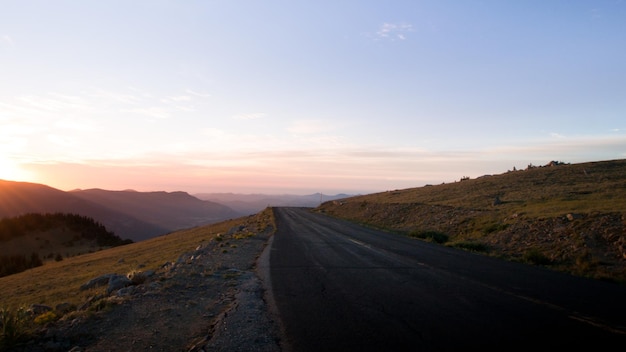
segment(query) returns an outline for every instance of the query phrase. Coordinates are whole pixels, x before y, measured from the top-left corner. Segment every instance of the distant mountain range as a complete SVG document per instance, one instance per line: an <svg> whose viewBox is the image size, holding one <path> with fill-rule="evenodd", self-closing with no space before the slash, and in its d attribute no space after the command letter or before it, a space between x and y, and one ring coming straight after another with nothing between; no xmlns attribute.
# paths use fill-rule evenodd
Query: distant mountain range
<svg viewBox="0 0 626 352"><path fill-rule="evenodd" d="M297 195L285 194L279 195L257 194L212 193L201 193L193 195L197 198L222 204L245 215L255 214L270 206L285 206L308 207L317 207L323 202L351 197L355 195L342 194L328 195L317 193L306 195Z"/></svg>
<svg viewBox="0 0 626 352"><path fill-rule="evenodd" d="M191 195L185 192L140 192L132 190L116 191L97 189L63 191L41 184L35 183L0 180L0 218L12 217L29 213L66 213L83 215L98 221L120 238L140 241L178 230L214 223L225 220L258 213L268 206L293 206L314 207L325 201L349 197L349 195L341 194L330 196L318 193L309 195L273 195L257 194L247 195L228 193L206 193Z"/></svg>
<svg viewBox="0 0 626 352"><path fill-rule="evenodd" d="M209 201L201 200L184 192L163 192L111 191L99 189L69 191L69 193L81 199L102 205L129 215L144 222L166 229L170 231L199 226L241 216L240 213L224 205Z"/></svg>
<svg viewBox="0 0 626 352"><path fill-rule="evenodd" d="M204 201L183 192L156 192L108 191L99 189L63 191L41 184L0 180L0 218L17 216L28 213L72 213L90 217L99 222L122 239L130 239L136 242L168 233L177 230L216 222L241 216L241 214L223 205L208 201Z"/></svg>

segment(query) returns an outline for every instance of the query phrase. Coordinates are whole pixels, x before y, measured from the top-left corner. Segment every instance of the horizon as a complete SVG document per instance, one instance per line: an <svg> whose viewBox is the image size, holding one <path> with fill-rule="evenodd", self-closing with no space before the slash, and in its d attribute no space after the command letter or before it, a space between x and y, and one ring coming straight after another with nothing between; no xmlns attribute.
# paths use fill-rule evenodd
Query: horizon
<svg viewBox="0 0 626 352"><path fill-rule="evenodd" d="M415 188L460 182L467 177L474 179L486 176L496 176L505 174L510 172L525 171L526 168L514 168L502 172L490 174L484 174L474 177L464 176L461 178L447 182L442 182L434 184L427 184L419 185L403 188L399 188L380 191L368 192L324 192L318 191L299 193L290 193L282 191L273 193L269 192L248 192L226 191L217 191L213 192L205 191L201 191L193 192L181 189L177 190L164 190L160 189L148 190L139 190L130 188L118 189L113 189L98 187L82 188L60 189L43 183L17 180L0 179L0 181L33 183L51 187L64 192L80 191L95 190L99 190L115 192L143 192L147 193L154 192L164 192L168 193L183 192L192 196L213 194L218 195L253 196L257 195L274 196L309 196L318 195L331 197L340 195L355 196L366 195ZM548 167L550 163L555 162L563 163L563 165L587 163L608 162L622 160L626 159L620 159L596 160L577 163L572 163L555 160L542 164L530 164L526 167Z"/></svg>
<svg viewBox="0 0 626 352"><path fill-rule="evenodd" d="M0 179L1 182L28 183L46 186L65 192L67 192L97 190L116 192L131 192L144 193L161 192L172 193L181 192L186 193L192 196L201 195L207 195L211 194L220 195L252 196L256 195L279 196L329 196L346 195L350 196L365 195L361 193L343 193L345 192L331 193L316 192L310 193L271 193L249 192L244 193L240 192L195 192L191 192L184 190L139 190L127 188L125 189L109 189L100 187L82 188L60 189L44 183L20 180Z"/></svg>
<svg viewBox="0 0 626 352"><path fill-rule="evenodd" d="M367 194L439 184L559 161L572 164L626 158L626 107L623 96L626 78L626 1L533 1L518 3L494 1L396 1L390 4L370 1L320 2L243 1L213 2L114 1L85 3L63 0L52 3L26 0L0 5L0 165L0 179L44 184L60 190L89 189L248 194Z"/></svg>

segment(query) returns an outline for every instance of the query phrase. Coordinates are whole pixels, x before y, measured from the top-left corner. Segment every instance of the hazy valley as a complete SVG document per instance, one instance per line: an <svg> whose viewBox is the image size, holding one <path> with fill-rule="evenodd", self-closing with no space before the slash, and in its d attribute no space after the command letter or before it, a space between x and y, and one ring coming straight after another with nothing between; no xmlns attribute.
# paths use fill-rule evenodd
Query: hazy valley
<svg viewBox="0 0 626 352"><path fill-rule="evenodd" d="M308 195L276 195L220 193L207 193L192 195L185 192L140 192L132 190L117 191L98 189L63 191L41 184L23 182L0 180L0 219L30 213L72 213L90 217L99 222L123 239L129 239L136 242L178 230L205 225L256 213L269 206L293 206L316 207L323 201L344 198L350 196L344 194L331 196L318 194Z"/></svg>
<svg viewBox="0 0 626 352"><path fill-rule="evenodd" d="M471 179L464 177L455 182L355 196L282 196L215 194L190 195L183 192L148 192L91 190L64 192L42 185L2 181L0 191L2 218L16 216L25 212L70 212L88 211L103 223L111 217L132 226L152 228L152 234L137 242L48 262L36 268L0 278L0 306L7 307L35 304L73 307L71 313L55 311L54 320L61 323L85 314L108 314L105 308L139 297L132 294L121 297L108 294L101 288L83 292L78 288L94 278L113 272L121 276L135 272L154 272L159 279L145 281L159 288L158 294L169 298L168 274L170 265L190 263L196 252L210 250L211 268L200 266L176 280L190 282L211 278L227 288L239 276L228 272L229 262L235 260L253 262L268 234L274 227L271 206L299 206L397 234L477 253L622 285L626 282L626 159L575 164L555 162ZM151 288L139 283L138 293ZM185 228L168 230L166 226ZM213 290L226 289L216 285ZM60 233L52 231L47 236Z"/></svg>

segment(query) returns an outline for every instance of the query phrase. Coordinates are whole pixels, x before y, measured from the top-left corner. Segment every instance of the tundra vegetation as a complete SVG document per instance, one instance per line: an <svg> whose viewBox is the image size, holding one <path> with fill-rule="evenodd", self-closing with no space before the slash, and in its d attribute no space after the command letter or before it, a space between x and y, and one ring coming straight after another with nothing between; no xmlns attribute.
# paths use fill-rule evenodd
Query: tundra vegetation
<svg viewBox="0 0 626 352"><path fill-rule="evenodd" d="M474 179L464 176L455 182L358 196L323 203L316 210L325 214L393 232L449 246L515 261L541 266L575 275L625 284L626 277L626 160L617 160L572 164L553 161L543 166L528 165L526 169L514 169L498 175L486 175Z"/></svg>
<svg viewBox="0 0 626 352"><path fill-rule="evenodd" d="M541 266L575 275L626 284L626 159L576 164L552 162L544 166L529 165L525 170L514 169L498 175L487 175L473 179L466 176L455 182L351 197L326 202L311 210L321 213L422 240L510 260ZM38 327L65 319L73 319L82 314L96 314L107 311L113 303L106 299L106 287L97 287L81 290L85 283L109 273L117 273L142 283L146 278L140 274L151 271L157 272L198 246L211 245L215 247L215 255L236 250L238 242L254 236L256 229L275 228L272 210L269 206L257 214L175 232L143 241L67 257L59 261L49 260L34 268L0 278L0 347L25 341ZM43 305L55 308L45 311L36 310Z"/></svg>
<svg viewBox="0 0 626 352"><path fill-rule="evenodd" d="M74 319L106 312L118 301L112 300L107 286L94 285L86 288L86 283L93 282L95 278L103 278L113 272L127 278L132 285L142 285L147 279L144 273L156 272L163 273L176 262L197 248L212 245L216 252L229 252L237 247L237 242L254 236L257 232L266 231L274 224L272 212L269 208L257 214L175 232L146 240L65 258L61 261L49 261L40 266L0 278L0 350L28 341L38 329L43 329L47 325L60 320L70 321ZM210 267L203 275L212 275ZM167 288L167 281L162 285Z"/></svg>

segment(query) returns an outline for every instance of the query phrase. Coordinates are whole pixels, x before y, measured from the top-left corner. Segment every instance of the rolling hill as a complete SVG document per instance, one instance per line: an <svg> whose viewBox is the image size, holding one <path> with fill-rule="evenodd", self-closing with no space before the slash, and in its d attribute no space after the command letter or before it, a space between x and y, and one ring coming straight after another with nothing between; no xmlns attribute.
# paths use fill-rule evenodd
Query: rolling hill
<svg viewBox="0 0 626 352"><path fill-rule="evenodd" d="M96 203L83 199L71 194L42 184L0 180L0 218L12 217L30 213L66 213L77 214L90 217L100 222L108 229L123 239L130 239L134 241L139 241L162 234L167 233L169 229L137 219L130 215Z"/></svg>
<svg viewBox="0 0 626 352"><path fill-rule="evenodd" d="M383 192L326 202L316 209L329 215L414 237L507 259L529 263L588 277L626 282L626 159L572 164L551 162L543 166L530 166L526 169L509 171L496 175L487 175L474 179L464 178L452 183Z"/></svg>
<svg viewBox="0 0 626 352"><path fill-rule="evenodd" d="M171 231L214 223L223 220L243 215L224 205L214 202L199 199L184 192L162 192L113 191L98 189L69 191L69 193L79 198L122 212L142 221Z"/></svg>
<svg viewBox="0 0 626 352"><path fill-rule="evenodd" d="M240 214L225 206L213 202L203 201L183 192L156 192L110 191L96 189L65 192L42 184L0 180L0 218L11 217L29 213L67 213L83 215L94 219L123 239L128 239L137 242L177 230L211 223L239 216Z"/></svg>
<svg viewBox="0 0 626 352"><path fill-rule="evenodd" d="M283 206L310 207L316 207L325 201L343 199L354 195L343 194L329 195L318 193L307 195L279 194L274 195L268 194L246 194L224 193L200 193L193 195L200 199L216 202L227 206L245 215L250 215L255 214L268 207Z"/></svg>
<svg viewBox="0 0 626 352"><path fill-rule="evenodd" d="M505 259L518 261L595 279L626 283L626 160L611 160L576 164L555 163L471 179L465 178L455 182L329 200L311 210L396 233ZM8 307L33 303L55 306L69 303L78 308L94 296L77 293L81 285L95 277L112 272L121 274L134 269L165 271L163 263L175 263L182 257L188 258L201 248L213 248L213 255L208 257L216 259L217 275L203 267L201 272L191 272L183 279L187 284L207 278L229 279L241 275L239 270L231 271L225 261L239 259L246 242L261 243L255 233L276 227L269 207L266 212L171 233L144 241L69 258L60 262L54 262L10 276L0 278L0 300ZM5 193L0 192L1 210L7 207ZM165 284L161 294L170 291L173 285ZM66 315L72 322L78 313L72 312ZM183 269L190 261L181 260ZM206 312L205 305L196 305ZM57 193L43 188L56 197Z"/></svg>

